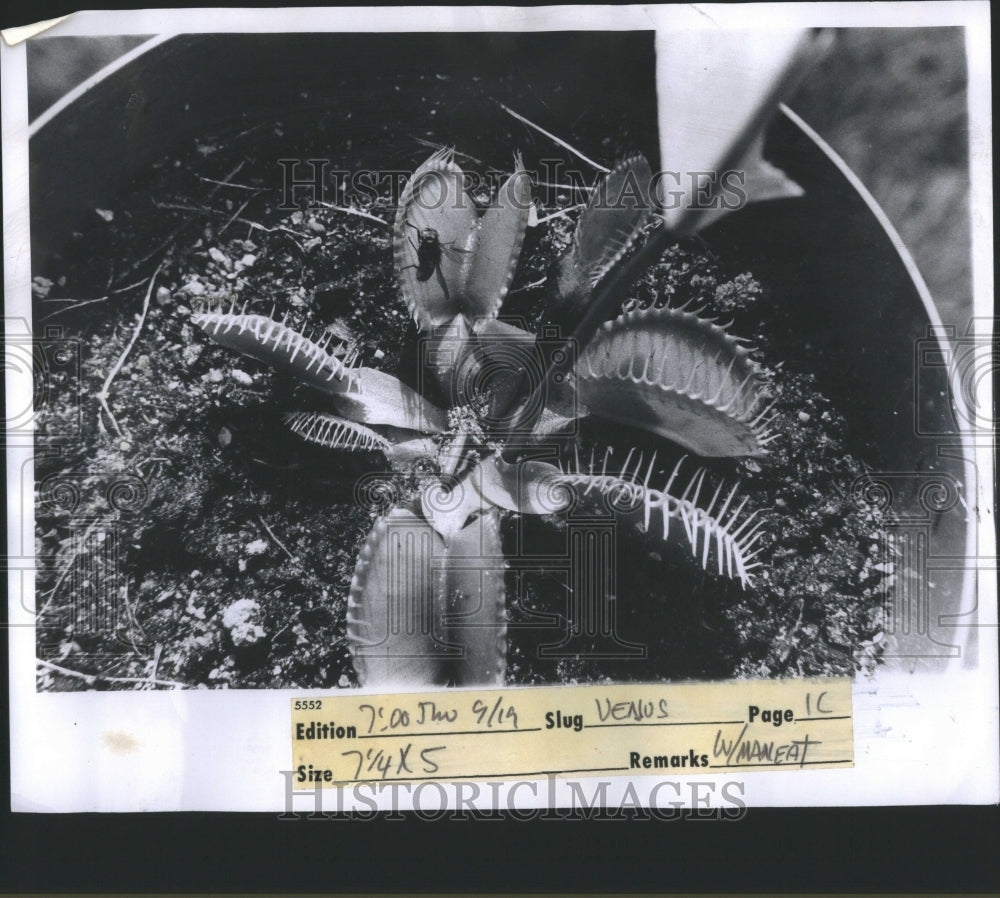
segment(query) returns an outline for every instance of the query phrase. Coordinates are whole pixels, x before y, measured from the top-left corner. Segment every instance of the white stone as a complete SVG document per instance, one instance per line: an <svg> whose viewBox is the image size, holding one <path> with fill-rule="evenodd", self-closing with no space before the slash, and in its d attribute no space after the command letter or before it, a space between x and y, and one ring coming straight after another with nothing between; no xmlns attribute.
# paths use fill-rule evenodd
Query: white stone
<svg viewBox="0 0 1000 898"><path fill-rule="evenodd" d="M264 638L266 634L259 622L260 609L258 604L250 599L240 599L230 605L223 611L222 622L224 627L229 631L234 645L243 647L254 645Z"/></svg>

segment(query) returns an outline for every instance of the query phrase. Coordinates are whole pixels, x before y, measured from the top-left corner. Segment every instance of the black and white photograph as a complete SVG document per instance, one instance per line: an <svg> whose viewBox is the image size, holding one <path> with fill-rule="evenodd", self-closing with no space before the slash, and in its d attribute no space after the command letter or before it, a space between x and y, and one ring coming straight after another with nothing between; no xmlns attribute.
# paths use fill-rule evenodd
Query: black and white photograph
<svg viewBox="0 0 1000 898"><path fill-rule="evenodd" d="M991 206L972 187L989 174L989 108L974 77L984 50L963 23L807 24L802 13L769 28L651 25L605 12L578 29L570 16L534 27L420 27L413 9L395 25L366 28L344 11L344 27L214 29L175 12L108 31L108 20L72 17L16 47L22 94L10 101L14 50L5 46L4 177L21 164L27 205L5 216L7 406L12 665L33 682L21 710L53 693L117 693L112 702L161 702L193 692L212 716L290 695L850 677L855 695L855 763L924 749L892 741L908 725L938 741L955 690L996 717L995 542L992 530L991 269ZM955 786L957 800L996 800L996 773ZM803 803L838 803L837 794L809 792ZM797 803L786 776L776 801ZM904 699L917 682L919 716Z"/></svg>

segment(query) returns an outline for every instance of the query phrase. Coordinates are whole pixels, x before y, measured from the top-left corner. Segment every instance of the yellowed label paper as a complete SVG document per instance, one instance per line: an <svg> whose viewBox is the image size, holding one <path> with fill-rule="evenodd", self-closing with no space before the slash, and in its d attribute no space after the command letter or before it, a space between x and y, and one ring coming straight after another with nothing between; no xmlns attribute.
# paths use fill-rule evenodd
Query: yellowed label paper
<svg viewBox="0 0 1000 898"><path fill-rule="evenodd" d="M291 722L293 764L297 783L332 785L356 782L526 778L548 776L678 775L750 769L793 770L853 766L853 729L850 679L844 678L802 680L535 688L292 699Z"/></svg>

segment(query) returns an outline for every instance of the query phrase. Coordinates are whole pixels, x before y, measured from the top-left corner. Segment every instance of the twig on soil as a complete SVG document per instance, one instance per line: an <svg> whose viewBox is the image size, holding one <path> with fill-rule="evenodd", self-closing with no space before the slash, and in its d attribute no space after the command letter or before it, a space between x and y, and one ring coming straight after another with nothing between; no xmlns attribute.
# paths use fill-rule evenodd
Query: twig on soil
<svg viewBox="0 0 1000 898"><path fill-rule="evenodd" d="M435 150L443 150L445 145L432 142L414 135L410 135L411 139L422 145ZM482 160L461 151L454 150L454 155L482 165L485 164Z"/></svg>
<svg viewBox="0 0 1000 898"><path fill-rule="evenodd" d="M239 132L230 138L226 138L228 142L233 143L246 136L266 127L273 122L263 121Z"/></svg>
<svg viewBox="0 0 1000 898"><path fill-rule="evenodd" d="M227 181L222 181L202 176L198 176L199 180L207 183L239 189L261 192L264 188Z"/></svg>
<svg viewBox="0 0 1000 898"><path fill-rule="evenodd" d="M389 224L384 220L362 210L356 209L352 207L344 207L321 201L316 204L322 207L351 214L368 219L383 225Z"/></svg>
<svg viewBox="0 0 1000 898"><path fill-rule="evenodd" d="M783 638L786 644L785 648L779 658L779 662L783 665L783 669L787 669L787 662L794 646L793 639L802 623L803 619L805 604L805 597L800 599L797 618L793 626L788 630Z"/></svg>
<svg viewBox="0 0 1000 898"><path fill-rule="evenodd" d="M805 599L803 596L800 600L797 618L793 626L788 632L786 639L790 642L798 631L802 623L804 614L805 603Z"/></svg>
<svg viewBox="0 0 1000 898"><path fill-rule="evenodd" d="M64 675L83 680L93 686L98 680L110 683L127 683L148 684L173 688L190 688L187 684L170 680L164 680L145 677L141 678L135 677L115 677L98 674L89 674L72 670L42 659L36 659L37 665Z"/></svg>
<svg viewBox="0 0 1000 898"><path fill-rule="evenodd" d="M162 643L157 643L154 649L154 655L148 682L155 683L159 664L162 653L163 647Z"/></svg>
<svg viewBox="0 0 1000 898"><path fill-rule="evenodd" d="M108 300L109 294L101 297L83 301L77 301L73 304L54 311L40 319L40 322L44 322L58 315L83 307Z"/></svg>
<svg viewBox="0 0 1000 898"><path fill-rule="evenodd" d="M137 628L142 632L142 628L137 622L134 611L129 600L128 580L125 581L122 597L124 602L127 615L128 623L127 635L130 643L136 655L141 656L142 654L139 647L136 643L134 629Z"/></svg>
<svg viewBox="0 0 1000 898"><path fill-rule="evenodd" d="M156 279L165 264L164 259L150 278L138 324L129 343L106 379L101 389L96 395L101 406L108 416L117 434L122 437L121 430L108 404L109 389L114 378L118 373L135 344L142 329L149 306L150 299ZM100 422L100 415L97 416Z"/></svg>
<svg viewBox="0 0 1000 898"><path fill-rule="evenodd" d="M246 225L252 230L259 230L268 233L282 233L287 234L299 251L304 254L306 253L305 247L300 243L299 239L302 235L290 228L279 225L272 227L268 227L254 221L240 217L236 220Z"/></svg>
<svg viewBox="0 0 1000 898"><path fill-rule="evenodd" d="M256 221L239 216L240 208L236 215L231 217L224 226L223 230L235 221L248 226L252 230L258 230L268 233L274 233L278 232L287 234L293 239L298 249L304 253L305 249L299 241L300 237L305 236L286 226L279 225L268 227ZM154 205L158 208L185 211L190 211L203 214L216 215L222 215L226 213L205 205L196 206L185 204L162 202L153 200ZM377 219L382 224L386 223Z"/></svg>
<svg viewBox="0 0 1000 898"><path fill-rule="evenodd" d="M522 285L522 286L510 291L508 295L513 295L532 289L543 286L547 280L547 276L544 276L540 279L528 284Z"/></svg>
<svg viewBox="0 0 1000 898"><path fill-rule="evenodd" d="M259 230L269 233L282 232L288 234L297 239L303 235L291 228L285 226L279 225L268 227L255 221L243 218L238 218L237 221L248 226L252 229Z"/></svg>
<svg viewBox="0 0 1000 898"><path fill-rule="evenodd" d="M146 465L151 464L169 464L171 460L170 458L162 456L155 456L142 459L135 464L135 469L141 477L146 478L149 476L145 470Z"/></svg>
<svg viewBox="0 0 1000 898"><path fill-rule="evenodd" d="M144 278L130 284L110 290L108 295L115 295L127 292L141 286L146 283L146 279Z"/></svg>
<svg viewBox="0 0 1000 898"><path fill-rule="evenodd" d="M92 299L84 300L79 300L71 298L61 298L47 301L69 302L73 304L54 311L39 320L43 322L57 315L62 314L92 304L108 300L111 296L127 292L146 283L146 278L142 280L111 290L104 296Z"/></svg>
<svg viewBox="0 0 1000 898"><path fill-rule="evenodd" d="M35 615L36 621L40 620L46 612L54 599L59 588L72 569L76 560L81 554L81 550L77 549L72 554L61 571L53 587L40 595L48 597L41 608L36 610ZM93 521L88 525L77 545L86 545L93 531L98 525L100 521Z"/></svg>
<svg viewBox="0 0 1000 898"><path fill-rule="evenodd" d="M596 187L585 185L575 184L563 184L547 182L538 180L533 182L536 187L546 187L552 189L561 189L589 193L594 191Z"/></svg>
<svg viewBox="0 0 1000 898"><path fill-rule="evenodd" d="M271 638L272 642L285 632L298 620L301 610L302 609L295 609L287 623L276 632L274 634Z"/></svg>
<svg viewBox="0 0 1000 898"><path fill-rule="evenodd" d="M578 204L548 215L542 218L536 220L535 225L538 226L555 219L569 215L569 214L586 208L586 204Z"/></svg>
<svg viewBox="0 0 1000 898"><path fill-rule="evenodd" d="M238 217L255 197L251 197L240 205L219 231L219 236L221 236Z"/></svg>
<svg viewBox="0 0 1000 898"><path fill-rule="evenodd" d="M298 563L297 559L288 549L268 525L261 515L258 515L258 519L265 530L278 547L284 552L293 563Z"/></svg>
<svg viewBox="0 0 1000 898"><path fill-rule="evenodd" d="M132 264L126 271L126 275L134 271L150 259L169 246L181 232L195 220L196 215L191 215L170 231L165 239L158 244L148 253ZM225 176L224 180L210 190L206 199L211 199L221 187L228 184L231 180L243 167L246 160L242 160ZM154 200L154 205L160 206Z"/></svg>
<svg viewBox="0 0 1000 898"><path fill-rule="evenodd" d="M204 205L197 206L195 205L160 201L153 199L152 204L158 209L163 209L175 211L186 211L202 213L207 213L224 214L219 211Z"/></svg>
<svg viewBox="0 0 1000 898"><path fill-rule="evenodd" d="M566 142L556 136L513 110L509 107L499 101L495 101L502 109L515 118L549 138L597 170L603 173L609 173L610 169L600 164L589 158Z"/></svg>

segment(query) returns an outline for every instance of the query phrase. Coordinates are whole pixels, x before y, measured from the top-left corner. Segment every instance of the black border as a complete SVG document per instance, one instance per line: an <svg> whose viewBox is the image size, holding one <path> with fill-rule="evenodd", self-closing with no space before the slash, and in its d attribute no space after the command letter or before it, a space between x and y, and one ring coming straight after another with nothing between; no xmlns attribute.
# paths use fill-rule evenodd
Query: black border
<svg viewBox="0 0 1000 898"><path fill-rule="evenodd" d="M277 814L11 814L7 806L10 782L9 753L0 751L0 892L287 892L572 892L576 893L814 891L1000 892L1000 864L995 857L1000 838L1000 807L947 807L800 809L750 809L742 820L608 821L554 820L429 821L376 819L368 821L279 820ZM66 0L8 0L0 13L0 28L68 14L81 7ZM0 638L0 667L4 684L0 705L9 743L7 640ZM215 2L211 6L268 7L268 2ZM101 9L132 9L135 4L101 2ZM940 758L942 766L962 759Z"/></svg>
<svg viewBox="0 0 1000 898"><path fill-rule="evenodd" d="M996 808L915 808L911 809L753 810L741 822L558 822L549 820L480 822L397 820L350 821L278 820L276 815L179 814L169 815L6 815L0 825L0 889L17 891L208 892L455 892L514 891L582 893L816 891L995 892L998 885Z"/></svg>

